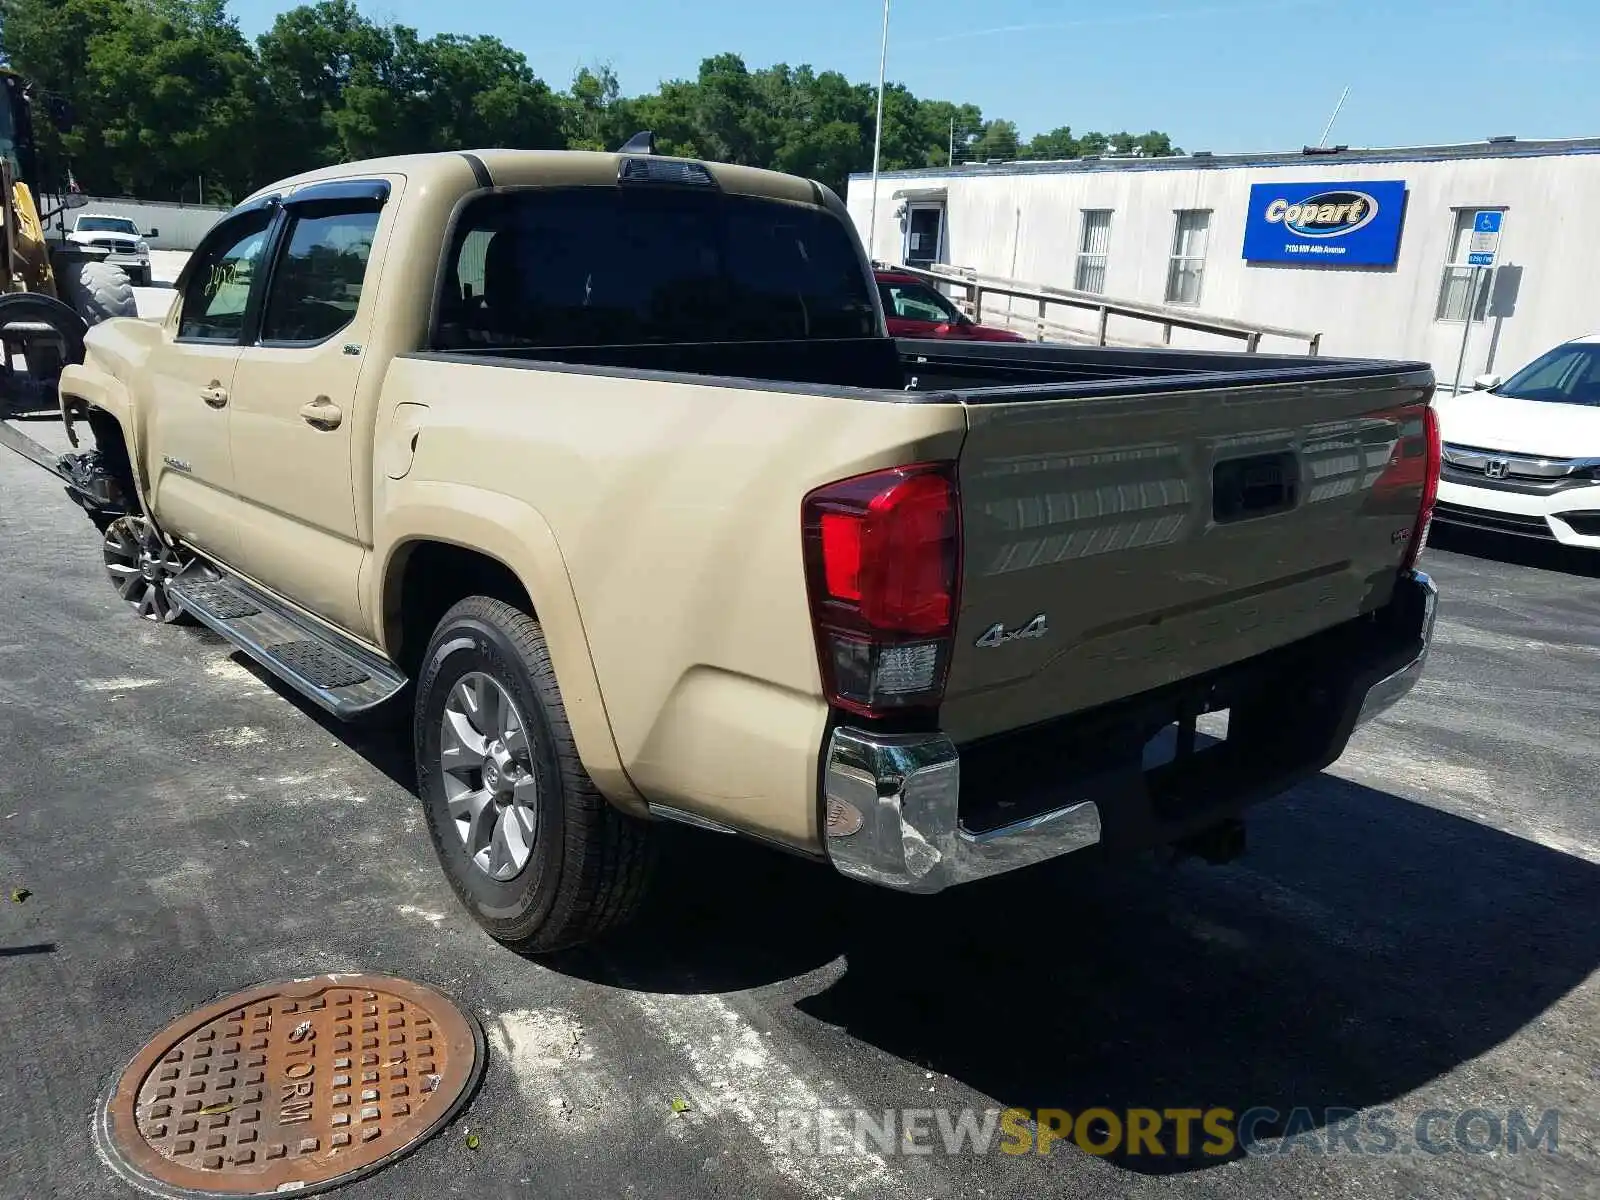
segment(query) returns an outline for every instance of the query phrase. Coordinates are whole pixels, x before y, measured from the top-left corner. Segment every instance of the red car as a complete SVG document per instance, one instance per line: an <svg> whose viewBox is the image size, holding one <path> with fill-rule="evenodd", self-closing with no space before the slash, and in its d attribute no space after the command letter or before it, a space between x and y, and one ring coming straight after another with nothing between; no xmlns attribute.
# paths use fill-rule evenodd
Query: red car
<svg viewBox="0 0 1600 1200"><path fill-rule="evenodd" d="M875 273L890 336L920 338L944 338L998 342L1025 342L1030 339L1010 330L979 324L958 310L953 302L930 284L914 276L881 269Z"/></svg>

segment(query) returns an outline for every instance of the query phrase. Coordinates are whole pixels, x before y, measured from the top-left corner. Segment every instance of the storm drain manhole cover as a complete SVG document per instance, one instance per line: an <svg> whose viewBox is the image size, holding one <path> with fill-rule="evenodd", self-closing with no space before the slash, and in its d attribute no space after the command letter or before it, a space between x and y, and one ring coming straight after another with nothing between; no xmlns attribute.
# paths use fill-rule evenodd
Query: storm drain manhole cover
<svg viewBox="0 0 1600 1200"><path fill-rule="evenodd" d="M112 1165L142 1187L172 1195L249 1196L312 1191L348 1182L408 1152L447 1121L467 1099L482 1070L483 1048L479 1026L439 993L418 984L382 976L332 975L262 986L235 994L177 1020L156 1036L126 1068L100 1112L97 1133Z"/></svg>

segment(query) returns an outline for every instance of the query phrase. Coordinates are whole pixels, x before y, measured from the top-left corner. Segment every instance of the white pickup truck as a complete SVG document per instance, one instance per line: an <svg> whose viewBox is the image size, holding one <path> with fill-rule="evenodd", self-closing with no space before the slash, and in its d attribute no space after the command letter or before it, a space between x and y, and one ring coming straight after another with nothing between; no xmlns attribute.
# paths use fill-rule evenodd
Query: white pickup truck
<svg viewBox="0 0 1600 1200"><path fill-rule="evenodd" d="M160 236L157 228L142 233L132 218L98 213L83 213L78 215L66 240L72 243L100 247L108 251L105 261L122 269L135 286L149 286L152 278L149 239Z"/></svg>

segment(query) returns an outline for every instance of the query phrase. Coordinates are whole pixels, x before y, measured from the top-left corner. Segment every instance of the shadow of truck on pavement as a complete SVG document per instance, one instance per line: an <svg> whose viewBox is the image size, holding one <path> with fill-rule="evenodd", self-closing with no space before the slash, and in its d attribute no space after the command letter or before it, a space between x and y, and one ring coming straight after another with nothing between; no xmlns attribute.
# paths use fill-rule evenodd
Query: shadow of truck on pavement
<svg viewBox="0 0 1600 1200"><path fill-rule="evenodd" d="M1600 965L1600 867L1470 821L1326 774L1253 811L1248 856L1228 867L1061 861L928 897L907 897L853 884L820 867L726 839L686 832L668 859L658 898L641 922L602 948L566 956L549 966L614 986L665 992L727 991L783 982L843 955L845 972L797 1008L870 1047L958 1080L1003 1108L1127 1109L1362 1109L1390 1104L1510 1038L1580 984ZM926 1097L884 1093L882 1071L863 1055L854 1096L869 1109L918 1106ZM1140 1173L1174 1173L1222 1164L1195 1155L1111 1159ZM1254 1132L1268 1139L1284 1131L1264 1122Z"/></svg>
<svg viewBox="0 0 1600 1200"><path fill-rule="evenodd" d="M903 895L846 880L827 867L728 837L664 823L661 877L641 918L602 944L537 961L572 977L642 992L707 995L786 984L843 958L844 973L796 1003L797 1010L895 1058L946 1075L1005 1108L1107 1109L1356 1110L1388 1105L1512 1038L1600 968L1600 865L1325 772L1249 813L1249 852L1228 867L1099 861L1082 854L927 897ZM414 787L405 721L342 727L258 672L408 791ZM927 1097L885 1088L885 1074L868 1054L832 1066L867 1109L915 1108ZM1109 1157L1131 1172L1165 1175L1217 1166L1241 1155L1227 1156ZM1267 1140L1285 1131L1264 1121L1253 1132Z"/></svg>

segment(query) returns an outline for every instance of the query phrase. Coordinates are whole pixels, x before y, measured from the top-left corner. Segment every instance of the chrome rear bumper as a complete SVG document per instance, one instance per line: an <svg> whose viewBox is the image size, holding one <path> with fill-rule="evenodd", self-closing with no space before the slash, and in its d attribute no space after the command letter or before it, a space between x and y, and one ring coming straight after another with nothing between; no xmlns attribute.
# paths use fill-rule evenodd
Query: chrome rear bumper
<svg viewBox="0 0 1600 1200"><path fill-rule="evenodd" d="M1100 838L1100 818L1096 805L1087 801L984 834L970 834L959 825L960 757L953 743L945 735L880 735L842 727L833 732L826 765L826 845L831 860L841 874L904 891L935 892L955 884L1007 871L1096 844Z"/></svg>
<svg viewBox="0 0 1600 1200"><path fill-rule="evenodd" d="M1420 594L1421 622L1421 647L1415 658L1397 671L1381 679L1367 691L1358 716L1358 724L1371 719L1386 710L1406 695L1414 686L1420 677L1431 646L1438 604L1438 588L1429 575L1420 571L1414 571L1399 586L1415 588Z"/></svg>
<svg viewBox="0 0 1600 1200"><path fill-rule="evenodd" d="M1102 833L1101 813L1093 800L1076 803L1006 826L976 834L961 827L959 805L961 781L960 753L946 734L882 734L841 726L832 733L824 765L823 783L826 851L835 868L848 877L904 891L927 893L1022 867L1099 844ZM1431 641L1437 604L1437 588L1426 574L1414 571L1398 587L1413 589L1402 601L1420 627L1420 648L1408 663L1366 687L1354 724L1371 719L1401 699L1419 679ZM1352 723L1348 716L1335 755Z"/></svg>

